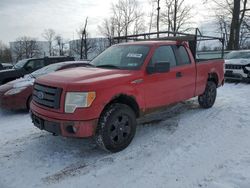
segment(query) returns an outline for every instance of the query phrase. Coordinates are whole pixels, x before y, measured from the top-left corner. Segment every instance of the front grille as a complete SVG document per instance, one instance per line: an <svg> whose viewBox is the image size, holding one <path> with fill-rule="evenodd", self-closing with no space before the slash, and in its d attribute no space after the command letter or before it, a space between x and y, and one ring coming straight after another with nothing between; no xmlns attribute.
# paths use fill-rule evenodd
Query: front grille
<svg viewBox="0 0 250 188"><path fill-rule="evenodd" d="M237 70L242 69L242 65L236 65L230 64L226 64L225 67L227 69L239 69Z"/></svg>
<svg viewBox="0 0 250 188"><path fill-rule="evenodd" d="M39 104L50 108L59 109L60 107L60 101L62 90L63 89L59 88L48 86L43 85L35 83L33 91L33 100Z"/></svg>

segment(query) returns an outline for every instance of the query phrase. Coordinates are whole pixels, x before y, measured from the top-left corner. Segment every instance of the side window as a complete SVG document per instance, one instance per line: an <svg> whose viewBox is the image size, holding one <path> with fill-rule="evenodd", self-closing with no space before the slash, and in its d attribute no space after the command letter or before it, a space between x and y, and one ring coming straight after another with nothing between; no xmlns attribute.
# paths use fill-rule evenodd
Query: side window
<svg viewBox="0 0 250 188"><path fill-rule="evenodd" d="M157 48L154 53L149 64L149 66L153 66L156 62L168 62L170 63L170 67L175 67L176 65L176 61L175 56L173 50L171 46L161 46Z"/></svg>
<svg viewBox="0 0 250 188"><path fill-rule="evenodd" d="M184 46L177 46L176 49L177 61L178 59L177 64L180 65L184 65L191 64L191 62L188 54L187 51Z"/></svg>
<svg viewBox="0 0 250 188"><path fill-rule="evenodd" d="M42 60L31 60L27 63L25 67L27 69L25 70L31 71L32 70L36 70L41 68L44 67L44 60L40 59Z"/></svg>

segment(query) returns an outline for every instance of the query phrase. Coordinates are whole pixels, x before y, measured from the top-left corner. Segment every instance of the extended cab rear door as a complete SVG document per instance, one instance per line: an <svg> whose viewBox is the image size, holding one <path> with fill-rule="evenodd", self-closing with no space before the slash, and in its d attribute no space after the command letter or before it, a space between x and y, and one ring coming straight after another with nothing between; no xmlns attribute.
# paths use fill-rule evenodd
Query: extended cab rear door
<svg viewBox="0 0 250 188"><path fill-rule="evenodd" d="M194 97L195 93L196 81L196 69L195 62L192 55L191 51L184 46L182 45L173 46L174 52L176 56L177 62L177 66L172 70L176 72L176 76L177 82L176 82L178 89L178 93L176 94L178 97L179 101L185 100Z"/></svg>

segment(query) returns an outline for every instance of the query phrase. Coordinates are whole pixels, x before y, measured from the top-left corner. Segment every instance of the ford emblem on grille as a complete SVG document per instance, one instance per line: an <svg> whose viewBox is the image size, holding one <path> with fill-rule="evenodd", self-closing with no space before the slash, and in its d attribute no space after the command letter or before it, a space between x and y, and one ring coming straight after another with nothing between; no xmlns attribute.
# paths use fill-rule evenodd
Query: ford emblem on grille
<svg viewBox="0 0 250 188"><path fill-rule="evenodd" d="M43 98L44 100L44 93L40 91L38 92L37 93L37 97L42 100Z"/></svg>

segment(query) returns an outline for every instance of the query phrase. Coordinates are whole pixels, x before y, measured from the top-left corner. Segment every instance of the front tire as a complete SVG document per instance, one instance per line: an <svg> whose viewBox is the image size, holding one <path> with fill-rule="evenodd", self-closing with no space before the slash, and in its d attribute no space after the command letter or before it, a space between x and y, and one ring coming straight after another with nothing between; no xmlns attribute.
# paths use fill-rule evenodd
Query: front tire
<svg viewBox="0 0 250 188"><path fill-rule="evenodd" d="M201 107L204 108L211 108L214 104L216 99L217 93L217 89L216 84L212 81L208 81L206 87L206 88L203 94L198 97L198 101Z"/></svg>
<svg viewBox="0 0 250 188"><path fill-rule="evenodd" d="M124 104L115 103L115 104L110 105L102 114L99 120L95 137L97 144L104 149L109 151L112 152L118 152L126 148L131 142L135 134L136 130L136 123L137 125L135 112L128 106Z"/></svg>

